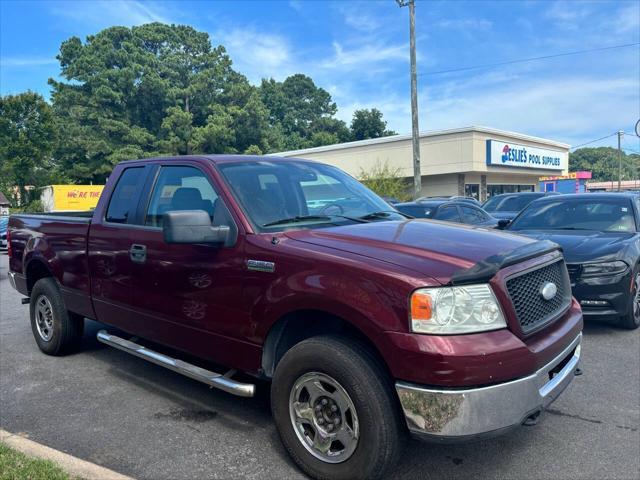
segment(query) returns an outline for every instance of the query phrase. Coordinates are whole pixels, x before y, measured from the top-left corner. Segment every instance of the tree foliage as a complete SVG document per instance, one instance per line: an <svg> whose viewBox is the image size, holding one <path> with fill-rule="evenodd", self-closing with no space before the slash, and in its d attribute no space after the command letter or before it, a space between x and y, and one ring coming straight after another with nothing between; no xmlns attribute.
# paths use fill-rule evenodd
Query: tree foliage
<svg viewBox="0 0 640 480"><path fill-rule="evenodd" d="M342 121L336 118L337 107L330 94L306 75L295 74L282 81L264 79L259 86L251 85L245 77L234 69L231 60L223 46L212 46L209 35L188 26L151 23L130 28L118 26L105 29L83 40L73 37L63 42L57 57L61 68L61 80L48 79L52 89L50 105L37 95L29 92L16 97L9 96L2 99L1 148L3 180L8 185L44 184L33 174L48 165L48 173L75 183L102 183L115 164L123 160L166 154L229 153L258 154L325 145L355 139L354 132ZM381 112L373 108L365 117L366 128L358 126L358 138L373 138L386 132ZM18 127L23 116L26 130L21 133Z"/></svg>
<svg viewBox="0 0 640 480"><path fill-rule="evenodd" d="M619 174L619 163L618 150L611 147L599 147L595 148L582 148L570 153L569 158L569 171L592 171L592 181L617 181ZM638 179L640 175L640 155L622 153L622 180Z"/></svg>
<svg viewBox="0 0 640 480"><path fill-rule="evenodd" d="M23 203L29 201L28 191L25 187L31 185L39 185L47 176L52 162L51 153L55 138L54 118L51 108L40 95L29 91L18 95L11 95L0 98L0 188L12 202L16 203L16 193L12 187L16 186L18 195Z"/></svg>
<svg viewBox="0 0 640 480"><path fill-rule="evenodd" d="M387 130L387 122L383 120L382 112L375 108L369 109L371 110L363 109L357 110L354 112L351 124L351 128L353 140L360 140L383 137L384 136L395 135L395 132Z"/></svg>

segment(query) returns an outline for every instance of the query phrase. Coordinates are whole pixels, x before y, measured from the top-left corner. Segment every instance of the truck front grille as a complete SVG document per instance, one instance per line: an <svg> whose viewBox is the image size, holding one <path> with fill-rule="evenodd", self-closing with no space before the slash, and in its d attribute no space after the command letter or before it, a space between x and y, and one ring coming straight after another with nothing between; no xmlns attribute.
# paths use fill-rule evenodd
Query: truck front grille
<svg viewBox="0 0 640 480"><path fill-rule="evenodd" d="M571 290L569 278L564 260L560 259L550 264L510 277L505 283L509 294L519 323L523 334L528 334L555 320L569 308L571 301ZM557 291L554 297L546 300L542 293L544 286L549 282L555 284Z"/></svg>

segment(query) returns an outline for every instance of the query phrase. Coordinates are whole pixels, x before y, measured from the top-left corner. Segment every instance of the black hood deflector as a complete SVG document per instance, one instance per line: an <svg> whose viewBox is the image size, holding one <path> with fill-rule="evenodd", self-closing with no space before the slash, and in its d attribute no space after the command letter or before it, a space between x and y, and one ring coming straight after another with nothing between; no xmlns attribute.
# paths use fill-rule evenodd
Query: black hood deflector
<svg viewBox="0 0 640 480"><path fill-rule="evenodd" d="M457 285L484 282L488 282L500 269L541 256L545 254L557 251L561 252L561 247L557 244L548 240L544 240L538 242L527 244L510 251L493 255L477 263L471 267L457 271L453 274L449 283L451 285Z"/></svg>

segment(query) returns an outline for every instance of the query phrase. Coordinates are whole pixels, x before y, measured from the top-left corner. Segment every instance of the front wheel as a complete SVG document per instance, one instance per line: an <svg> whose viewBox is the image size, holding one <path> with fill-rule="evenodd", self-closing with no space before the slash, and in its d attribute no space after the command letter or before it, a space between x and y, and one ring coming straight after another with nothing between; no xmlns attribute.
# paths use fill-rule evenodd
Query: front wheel
<svg viewBox="0 0 640 480"><path fill-rule="evenodd" d="M277 366L271 387L271 405L276 425L284 445L293 459L304 472L314 478L350 479L361 478L383 478L395 463L400 453L404 432L393 385L375 357L364 347L357 343L338 337L320 336L299 343L287 352Z"/></svg>
<svg viewBox="0 0 640 480"><path fill-rule="evenodd" d="M631 289L629 299L628 313L624 316L620 318L619 324L624 328L629 329L637 329L640 325L640 267L633 274L632 288Z"/></svg>

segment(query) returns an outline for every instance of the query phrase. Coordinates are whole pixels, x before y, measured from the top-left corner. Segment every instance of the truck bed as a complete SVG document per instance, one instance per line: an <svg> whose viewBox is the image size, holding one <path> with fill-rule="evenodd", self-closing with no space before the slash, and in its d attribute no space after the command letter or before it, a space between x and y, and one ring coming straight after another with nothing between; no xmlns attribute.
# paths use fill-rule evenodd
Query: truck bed
<svg viewBox="0 0 640 480"><path fill-rule="evenodd" d="M16 276L16 286L21 293L28 296L32 286L25 281L29 269L47 267L58 282L62 293L69 310L91 317L93 313L90 298L90 283L87 252L87 240L93 212L88 212L59 212L32 214L17 214L10 217L8 228L10 232L12 253L10 264L10 272L20 272L25 279Z"/></svg>

